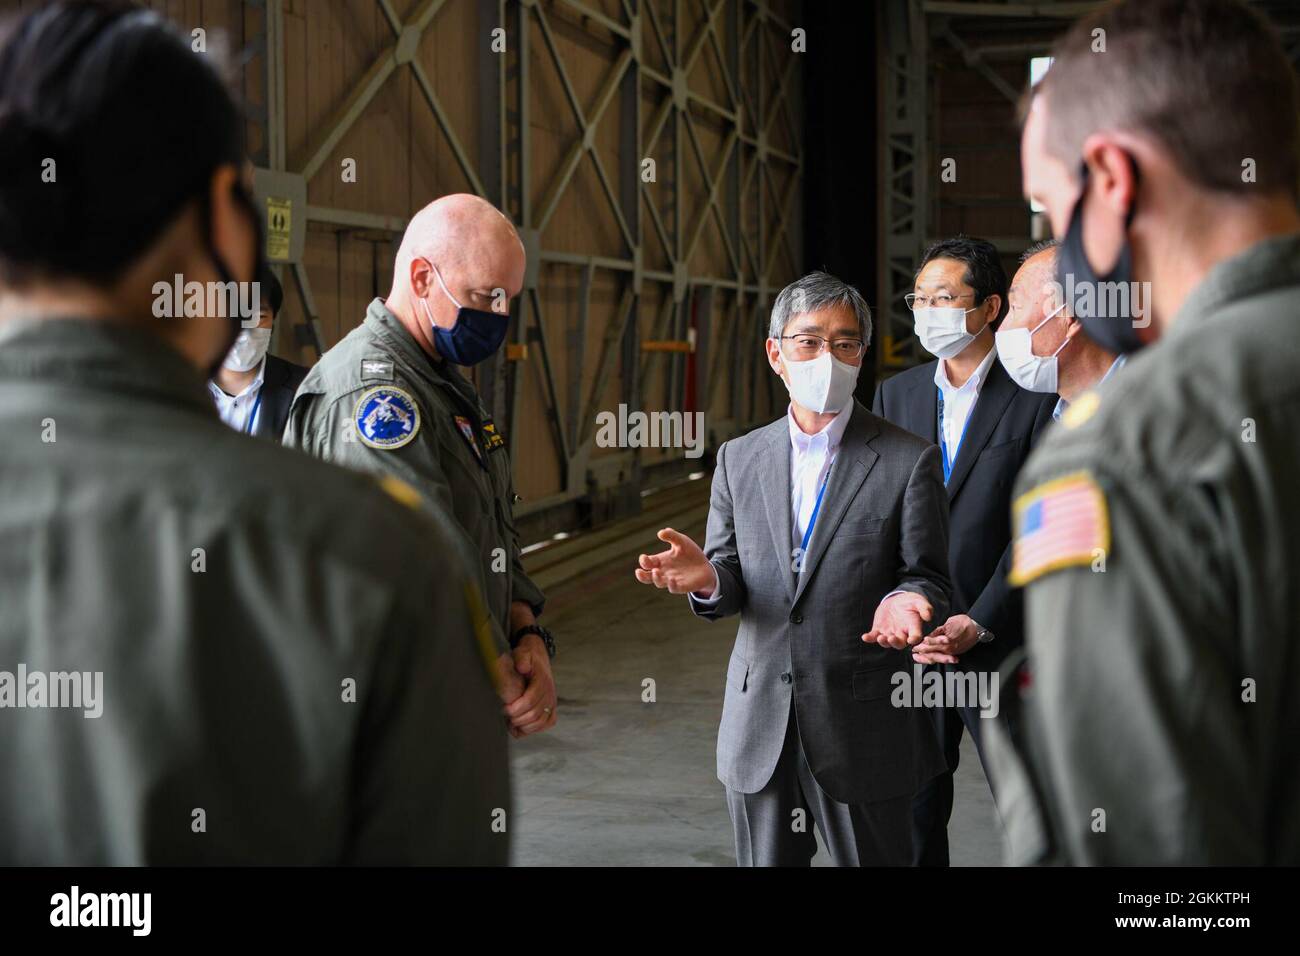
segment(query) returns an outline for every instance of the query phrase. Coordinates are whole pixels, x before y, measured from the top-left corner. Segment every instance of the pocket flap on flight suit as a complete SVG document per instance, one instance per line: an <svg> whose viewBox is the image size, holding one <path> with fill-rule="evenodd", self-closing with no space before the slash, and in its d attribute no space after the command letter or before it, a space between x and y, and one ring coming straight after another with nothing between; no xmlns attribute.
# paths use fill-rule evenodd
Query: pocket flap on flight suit
<svg viewBox="0 0 1300 956"><path fill-rule="evenodd" d="M892 686L892 675L896 668L891 664L883 664L867 670L855 671L852 676L852 684L853 696L856 700L866 701L879 699L889 696Z"/></svg>
<svg viewBox="0 0 1300 956"><path fill-rule="evenodd" d="M733 654L729 662L727 676L727 681L729 685L742 692L747 691L747 679L749 668L748 662Z"/></svg>

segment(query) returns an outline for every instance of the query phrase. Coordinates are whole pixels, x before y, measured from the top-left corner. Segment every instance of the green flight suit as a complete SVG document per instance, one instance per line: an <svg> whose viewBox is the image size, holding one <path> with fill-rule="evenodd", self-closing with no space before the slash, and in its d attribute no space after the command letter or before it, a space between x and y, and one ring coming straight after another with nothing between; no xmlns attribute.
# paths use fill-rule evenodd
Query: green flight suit
<svg viewBox="0 0 1300 956"><path fill-rule="evenodd" d="M1024 738L1015 748L1001 731L990 744L1011 863L1199 865L1300 863L1300 627L1293 602L1300 593L1300 235L1265 240L1208 272L1160 341L1137 353L1104 387L1078 400L1030 457L1017 483L1013 580L1026 585L1028 673L1019 692L1003 679L1009 705L1022 707Z"/></svg>
<svg viewBox="0 0 1300 956"><path fill-rule="evenodd" d="M452 366L427 355L379 298L369 305L364 321L326 353L303 381L292 404L283 443L347 467L403 479L456 519L477 559L489 611L497 626L494 637L502 654L508 650L510 603L524 600L540 615L545 597L524 571L513 516L514 493L507 444L470 383Z"/></svg>
<svg viewBox="0 0 1300 956"><path fill-rule="evenodd" d="M167 864L507 863L507 837L492 826L510 806L506 740L488 666L493 650L481 597L474 590L449 518L420 511L416 492L389 478L386 495L374 480L235 432L220 422L201 376L157 336L139 327L71 319L0 324L0 731L0 864L114 865ZM53 675L101 674L95 717L86 715L69 689L55 698ZM77 690L83 706L94 687L89 677Z"/></svg>

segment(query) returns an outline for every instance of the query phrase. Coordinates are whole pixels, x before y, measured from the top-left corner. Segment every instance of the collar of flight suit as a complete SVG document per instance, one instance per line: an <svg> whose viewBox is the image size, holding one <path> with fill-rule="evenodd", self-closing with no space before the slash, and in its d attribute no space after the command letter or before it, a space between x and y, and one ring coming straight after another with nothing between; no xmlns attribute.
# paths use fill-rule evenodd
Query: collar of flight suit
<svg viewBox="0 0 1300 956"><path fill-rule="evenodd" d="M1265 293L1276 288L1300 285L1300 234L1287 234L1262 240L1235 256L1216 264L1192 291L1177 314L1169 335L1188 334L1222 312L1225 307L1241 300Z"/></svg>
<svg viewBox="0 0 1300 956"><path fill-rule="evenodd" d="M63 383L118 393L130 393L192 407L212 417L217 413L202 376L181 354L145 327L120 321L64 318L56 319L14 319L0 325L0 378Z"/></svg>
<svg viewBox="0 0 1300 956"><path fill-rule="evenodd" d="M445 388L460 402L471 406L476 420L482 417L476 395L453 365L441 358L436 359L424 351L394 313L386 307L383 299L375 298L368 307L365 323L373 335L382 342L386 349L398 354L406 364L426 375L436 384Z"/></svg>

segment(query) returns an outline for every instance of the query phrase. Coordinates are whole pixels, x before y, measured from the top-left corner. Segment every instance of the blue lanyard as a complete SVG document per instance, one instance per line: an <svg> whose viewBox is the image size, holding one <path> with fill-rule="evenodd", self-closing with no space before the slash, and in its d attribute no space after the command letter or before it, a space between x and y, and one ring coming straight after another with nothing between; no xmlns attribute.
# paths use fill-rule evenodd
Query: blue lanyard
<svg viewBox="0 0 1300 956"><path fill-rule="evenodd" d="M946 444L944 433L944 401L942 389L936 386L938 395L937 414L937 430L942 457L945 484L947 484L952 473L953 461L949 454ZM958 440L957 449L958 453L974 410L967 417Z"/></svg>
<svg viewBox="0 0 1300 956"><path fill-rule="evenodd" d="M258 394L249 417L243 431L244 434L251 434L254 426L262 398L262 390L259 388Z"/></svg>
<svg viewBox="0 0 1300 956"><path fill-rule="evenodd" d="M832 459L820 487L808 525L803 535L801 545L801 551L806 553L828 482L834 459Z"/></svg>

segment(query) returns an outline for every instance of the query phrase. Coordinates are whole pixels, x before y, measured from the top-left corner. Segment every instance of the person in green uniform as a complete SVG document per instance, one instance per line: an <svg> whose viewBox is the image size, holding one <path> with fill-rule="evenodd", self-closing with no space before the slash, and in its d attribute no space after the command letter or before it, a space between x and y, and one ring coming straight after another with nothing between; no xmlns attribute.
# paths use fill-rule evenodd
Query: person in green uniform
<svg viewBox="0 0 1300 956"><path fill-rule="evenodd" d="M412 217L396 256L393 285L387 298L373 300L363 321L322 357L301 385L290 411L283 442L340 465L403 479L456 519L476 560L497 640L505 718L512 736L521 737L555 725L557 700L550 662L555 646L550 634L537 623L545 598L523 569L513 515L514 489L505 438L472 385L455 366L472 366L494 354L506 338L510 301L522 289L526 257L515 228L501 212L480 197L457 193L436 200Z"/></svg>
<svg viewBox="0 0 1300 956"><path fill-rule="evenodd" d="M0 864L40 865L429 863L506 864L510 780L494 690L490 625L451 519L394 477L382 483L235 432L220 422L204 385L257 307L240 307L259 261L259 215L243 175L242 118L207 55L192 53L189 39L154 13L120 3L55 2L34 8L0 32L0 449ZM199 293L178 304L167 291L178 274Z"/></svg>
<svg viewBox="0 0 1300 956"><path fill-rule="evenodd" d="M1300 577L1300 214L1300 133L1295 78L1275 33L1257 12L1237 0L1119 0L1085 17L1059 42L1046 77L1030 97L1021 145L1026 195L1043 204L1059 238L1058 281L1084 331L1106 350L1131 355L1123 371L1074 401L1029 460L1016 485L1012 581L1026 587L1028 669L1002 686L1009 703L1023 708L1024 748L999 735L995 770L1011 861L1083 864L1300 864L1300 633L1292 604Z"/></svg>

